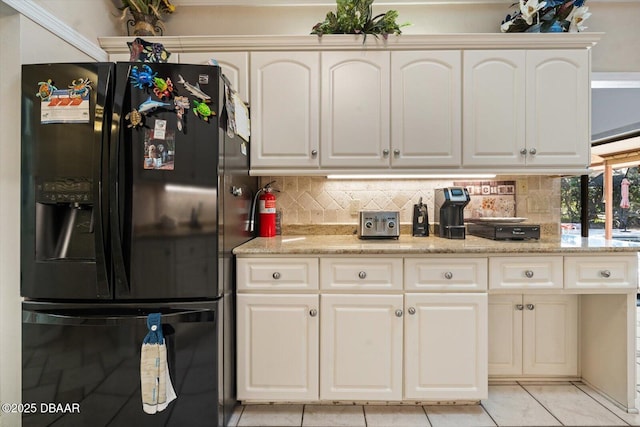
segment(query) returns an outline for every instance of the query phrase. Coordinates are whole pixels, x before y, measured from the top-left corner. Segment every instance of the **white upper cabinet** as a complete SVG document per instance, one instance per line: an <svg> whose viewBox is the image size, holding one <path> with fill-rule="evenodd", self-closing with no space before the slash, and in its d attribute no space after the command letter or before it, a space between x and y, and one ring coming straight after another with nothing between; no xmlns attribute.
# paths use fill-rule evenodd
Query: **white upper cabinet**
<svg viewBox="0 0 640 427"><path fill-rule="evenodd" d="M399 51L391 53L391 163L393 167L434 167L461 166L461 50L454 51Z"/></svg>
<svg viewBox="0 0 640 427"><path fill-rule="evenodd" d="M479 51L464 51L463 138L463 166L489 166L493 167L521 165L525 165L525 156L520 155L520 151L525 145L525 62L526 54L524 50L477 50Z"/></svg>
<svg viewBox="0 0 640 427"><path fill-rule="evenodd" d="M188 52L186 53L180 53L179 57L180 63L187 64L208 64L209 60L215 59L221 68L222 73L226 76L232 85L233 89L238 93L243 101L249 102L249 85L248 52Z"/></svg>
<svg viewBox="0 0 640 427"><path fill-rule="evenodd" d="M323 167L340 167L351 168L374 167L388 167L390 154L389 137L390 116L389 111L390 87L390 53L386 51L364 51L326 52L321 53L322 62L321 163Z"/></svg>
<svg viewBox="0 0 640 427"><path fill-rule="evenodd" d="M320 54L316 52L252 52L251 60L251 168L271 167L280 169L305 168L314 168L318 166L320 86L319 65Z"/></svg>
<svg viewBox="0 0 640 427"><path fill-rule="evenodd" d="M215 58L244 100L251 100L251 175L406 174L434 172L520 174L583 174L590 161L590 54L603 34L586 32L569 36L542 34L469 34L403 35L382 40L371 37L364 40L361 35L293 36L273 35L161 37L162 43L172 54L169 62L202 63ZM112 58L128 59L128 50L123 37L101 37L100 44Z"/></svg>
<svg viewBox="0 0 640 427"><path fill-rule="evenodd" d="M552 171L556 168L567 170L586 168L590 160L590 120L589 52L585 50L488 50L464 51L463 136L463 167L522 167Z"/></svg>
<svg viewBox="0 0 640 427"><path fill-rule="evenodd" d="M590 162L590 96L589 59L587 51L565 50L527 50L527 74L526 97L527 125L526 129L527 150L527 166L560 166L571 164L587 168Z"/></svg>

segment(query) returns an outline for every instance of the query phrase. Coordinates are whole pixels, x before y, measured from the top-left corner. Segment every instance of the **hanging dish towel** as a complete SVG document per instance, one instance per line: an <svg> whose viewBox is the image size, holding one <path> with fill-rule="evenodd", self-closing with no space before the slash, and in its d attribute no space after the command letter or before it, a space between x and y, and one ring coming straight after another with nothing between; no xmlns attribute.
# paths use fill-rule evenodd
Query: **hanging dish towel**
<svg viewBox="0 0 640 427"><path fill-rule="evenodd" d="M143 409L145 413L154 414L163 410L177 397L170 378L167 361L167 351L162 331L161 320L161 313L150 313L147 318L147 324L149 331L143 341L141 352L140 374L141 378L141 390Z"/></svg>

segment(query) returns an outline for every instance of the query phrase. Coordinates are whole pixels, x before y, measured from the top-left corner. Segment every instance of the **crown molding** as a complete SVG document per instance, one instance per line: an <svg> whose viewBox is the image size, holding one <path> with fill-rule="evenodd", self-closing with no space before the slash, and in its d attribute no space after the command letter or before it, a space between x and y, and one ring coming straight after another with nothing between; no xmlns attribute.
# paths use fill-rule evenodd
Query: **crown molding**
<svg viewBox="0 0 640 427"><path fill-rule="evenodd" d="M543 34L521 33L466 33L458 34L408 35L389 36L387 40L369 35L364 43L361 35L325 35L321 37L313 35L279 35L265 36L257 35L235 36L183 36L145 37L146 41L162 43L167 50L173 52L200 52L251 51L326 50L419 50L442 49L588 49L595 45L602 37L604 33L547 33ZM132 41L135 37L99 37L99 42L101 47L110 54L129 52L126 42Z"/></svg>
<svg viewBox="0 0 640 427"><path fill-rule="evenodd" d="M108 54L102 48L58 18L32 0L0 0L38 25L46 29L66 42L97 61L108 61Z"/></svg>

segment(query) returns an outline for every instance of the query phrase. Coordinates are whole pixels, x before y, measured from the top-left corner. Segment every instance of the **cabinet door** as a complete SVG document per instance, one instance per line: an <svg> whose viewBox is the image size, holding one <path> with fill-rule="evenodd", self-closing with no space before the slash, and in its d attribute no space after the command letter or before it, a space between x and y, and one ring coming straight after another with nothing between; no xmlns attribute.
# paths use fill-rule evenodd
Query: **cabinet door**
<svg viewBox="0 0 640 427"><path fill-rule="evenodd" d="M377 51L364 51L322 52L322 97L321 128L322 138L321 163L323 167L380 167L389 165L390 150L389 137L390 65L389 52Z"/></svg>
<svg viewBox="0 0 640 427"><path fill-rule="evenodd" d="M488 299L488 375L518 376L522 374L522 333L523 311L522 295L490 295Z"/></svg>
<svg viewBox="0 0 640 427"><path fill-rule="evenodd" d="M587 168L590 161L590 104L589 51L585 50L527 50L527 61L526 108L527 114L526 135L528 152L527 159L527 166L575 166Z"/></svg>
<svg viewBox="0 0 640 427"><path fill-rule="evenodd" d="M319 124L319 52L251 52L251 59L251 168L275 167L282 168L309 168L318 166Z"/></svg>
<svg viewBox="0 0 640 427"><path fill-rule="evenodd" d="M525 51L517 50L473 50L464 52L464 63L463 80L464 84L463 105L463 166L524 166L526 157L519 152L525 148Z"/></svg>
<svg viewBox="0 0 640 427"><path fill-rule="evenodd" d="M318 399L318 343L319 323L317 313L318 295L253 295L238 294L237 299L237 366L238 400L270 400L305 401Z"/></svg>
<svg viewBox="0 0 640 427"><path fill-rule="evenodd" d="M403 340L402 295L321 295L321 338L320 399L325 400L402 400L402 344Z"/></svg>
<svg viewBox="0 0 640 427"><path fill-rule="evenodd" d="M406 294L407 315L405 322L405 398L414 399L454 400L463 399L484 399L488 397L487 371L487 294Z"/></svg>
<svg viewBox="0 0 640 427"><path fill-rule="evenodd" d="M528 375L561 375L574 376L578 374L578 295L525 295L523 301L524 306L523 327L523 374Z"/></svg>
<svg viewBox="0 0 640 427"><path fill-rule="evenodd" d="M243 101L249 101L249 87L248 52L190 52L186 53L180 53L180 63L187 64L199 64L203 65L208 64L208 60L215 59L221 68L222 73L228 78L234 89L240 96Z"/></svg>
<svg viewBox="0 0 640 427"><path fill-rule="evenodd" d="M461 51L399 51L391 53L391 130L392 166L397 167L432 167L461 166Z"/></svg>

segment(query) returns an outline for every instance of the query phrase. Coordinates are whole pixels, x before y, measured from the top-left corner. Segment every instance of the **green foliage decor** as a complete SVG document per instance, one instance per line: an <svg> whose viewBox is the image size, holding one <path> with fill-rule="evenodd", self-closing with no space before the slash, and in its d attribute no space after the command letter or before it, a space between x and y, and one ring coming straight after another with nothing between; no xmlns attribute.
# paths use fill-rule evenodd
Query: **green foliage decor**
<svg viewBox="0 0 640 427"><path fill-rule="evenodd" d="M174 12L176 8L169 0L122 0L122 5L119 9L123 11L123 17L127 12L134 13L139 13L145 15L152 15L159 19L161 19L164 14L170 14Z"/></svg>
<svg viewBox="0 0 640 427"><path fill-rule="evenodd" d="M374 0L336 0L337 6L336 14L331 11L327 13L325 20L313 26L311 33L320 36L324 34L364 34L366 39L366 34L372 34L376 36L381 35L385 38L390 34L401 34L400 28L409 24L398 25L396 21L398 17L398 11L392 10L373 16L372 4Z"/></svg>

